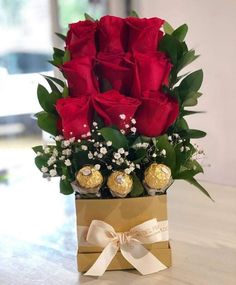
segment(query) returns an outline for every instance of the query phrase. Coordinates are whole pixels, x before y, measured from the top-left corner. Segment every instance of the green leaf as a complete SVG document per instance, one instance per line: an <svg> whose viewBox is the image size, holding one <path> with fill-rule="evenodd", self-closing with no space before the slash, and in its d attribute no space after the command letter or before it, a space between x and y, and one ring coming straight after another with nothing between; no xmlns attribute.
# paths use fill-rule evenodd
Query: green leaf
<svg viewBox="0 0 236 285"><path fill-rule="evenodd" d="M60 193L64 194L65 195L69 195L73 193L74 191L69 181L65 179L66 180L62 180L61 178L60 183Z"/></svg>
<svg viewBox="0 0 236 285"><path fill-rule="evenodd" d="M112 146L116 149L123 148L127 149L128 147L128 141L126 137L117 130L109 127L105 127L99 130L99 131L103 137L106 141L110 141L112 142Z"/></svg>
<svg viewBox="0 0 236 285"><path fill-rule="evenodd" d="M54 47L53 48L53 52L54 50L53 56L58 57L63 57L65 52L65 50L62 50L58 48Z"/></svg>
<svg viewBox="0 0 236 285"><path fill-rule="evenodd" d="M67 50L66 48L65 53L63 57L63 61L62 59L63 63L63 64L69 61L70 61L70 53L68 49Z"/></svg>
<svg viewBox="0 0 236 285"><path fill-rule="evenodd" d="M160 161L158 162L161 162L165 164L170 167L172 172L174 171L176 164L176 158L174 148L170 143L167 135L163 135L163 136L157 138L156 147L159 151L162 151L164 148L166 151L166 157L162 157Z"/></svg>
<svg viewBox="0 0 236 285"><path fill-rule="evenodd" d="M48 76L42 75L46 80L48 83L52 91L53 91L60 94L61 93L57 86L54 84L53 80L51 80Z"/></svg>
<svg viewBox="0 0 236 285"><path fill-rule="evenodd" d="M195 55L195 51L193 50L189 50L191 51L186 52L179 60L174 68L174 71L177 73L189 64L191 63L199 57L199 55Z"/></svg>
<svg viewBox="0 0 236 285"><path fill-rule="evenodd" d="M182 49L179 41L174 37L170 35L166 34L165 34L160 41L159 46L159 50L164 52L170 57L171 61L174 65L177 63L177 59L182 55Z"/></svg>
<svg viewBox="0 0 236 285"><path fill-rule="evenodd" d="M176 127L180 129L189 129L187 122L184 118L180 117L176 122Z"/></svg>
<svg viewBox="0 0 236 285"><path fill-rule="evenodd" d="M178 88L180 91L180 92L185 94L191 92L196 92L200 89L203 79L203 71L200 69L190 74L182 80Z"/></svg>
<svg viewBox="0 0 236 285"><path fill-rule="evenodd" d="M140 180L134 172L133 174L131 174L133 181L133 186L131 191L130 194L131 197L137 197L143 194L144 190L144 188Z"/></svg>
<svg viewBox="0 0 236 285"><path fill-rule="evenodd" d="M197 105L198 102L196 98L189 98L185 100L184 101L182 105L184 107L189 107Z"/></svg>
<svg viewBox="0 0 236 285"><path fill-rule="evenodd" d="M182 116L186 116L200 113L206 113L203 111L197 111L183 110L181 114Z"/></svg>
<svg viewBox="0 0 236 285"><path fill-rule="evenodd" d="M46 166L48 166L47 163L47 162L49 158L48 156L39 156L35 157L35 164L40 171L42 170L40 169L44 166L48 167Z"/></svg>
<svg viewBox="0 0 236 285"><path fill-rule="evenodd" d="M51 113L55 113L56 112L55 107L55 103L56 105L57 100L61 98L60 94L56 93L57 92L52 92L49 94L47 90L43 86L39 84L37 90L38 100L42 108L47 112Z"/></svg>
<svg viewBox="0 0 236 285"><path fill-rule="evenodd" d="M174 31L174 29L166 20L163 25L163 28L165 33L171 35Z"/></svg>
<svg viewBox="0 0 236 285"><path fill-rule="evenodd" d="M69 95L69 90L67 86L65 85L63 89L62 96L64 98L68 97Z"/></svg>
<svg viewBox="0 0 236 285"><path fill-rule="evenodd" d="M214 202L214 201L210 195L207 191L203 186L198 183L196 179L192 177L193 178L189 178L185 180L199 189L199 190Z"/></svg>
<svg viewBox="0 0 236 285"><path fill-rule="evenodd" d="M145 158L147 154L146 149L142 148L138 149L135 151L135 159L132 161L135 163L139 163Z"/></svg>
<svg viewBox="0 0 236 285"><path fill-rule="evenodd" d="M58 134L57 127L57 123L58 117L56 115L45 112L41 112L37 114L38 124L39 127L43 130L55 136Z"/></svg>
<svg viewBox="0 0 236 285"><path fill-rule="evenodd" d="M37 95L39 103L43 109L44 110L48 112L53 112L54 109L49 102L48 98L50 97L49 93L45 87L40 84L38 84L37 91Z"/></svg>
<svg viewBox="0 0 236 285"><path fill-rule="evenodd" d="M199 130L193 129L189 129L188 131L187 129L188 137L191 138L195 138L193 139L201 138L206 136L206 132Z"/></svg>
<svg viewBox="0 0 236 285"><path fill-rule="evenodd" d="M32 147L33 151L37 154L38 152L43 153L43 146L39 145L37 146Z"/></svg>
<svg viewBox="0 0 236 285"><path fill-rule="evenodd" d="M95 19L90 16L89 14L85 13L84 12L84 16L86 20L89 20L95 22Z"/></svg>
<svg viewBox="0 0 236 285"><path fill-rule="evenodd" d="M44 77L56 83L63 88L64 88L65 84L66 83L61 80L57 78L49 76L44 75Z"/></svg>
<svg viewBox="0 0 236 285"><path fill-rule="evenodd" d="M175 30L172 34L175 38L176 37L179 41L183 42L181 41L184 41L186 35L188 30L188 26L185 24L184 24L182 25Z"/></svg>
<svg viewBox="0 0 236 285"><path fill-rule="evenodd" d="M60 33L55 33L58 37L64 41L66 40L66 36Z"/></svg>
<svg viewBox="0 0 236 285"><path fill-rule="evenodd" d="M139 16L136 11L132 10L130 14L131 17L134 17L139 18Z"/></svg>

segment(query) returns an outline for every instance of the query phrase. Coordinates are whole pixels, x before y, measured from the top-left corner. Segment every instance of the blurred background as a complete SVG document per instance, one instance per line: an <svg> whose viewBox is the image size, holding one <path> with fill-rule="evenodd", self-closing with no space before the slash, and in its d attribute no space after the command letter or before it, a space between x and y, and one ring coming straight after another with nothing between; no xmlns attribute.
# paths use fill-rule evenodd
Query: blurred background
<svg viewBox="0 0 236 285"><path fill-rule="evenodd" d="M0 284L16 284L13 279L12 283L1 282L1 278L9 280L12 264L8 263L8 256L15 256L22 251L34 248L43 254L31 256L22 262L25 268L37 265L37 279L39 275L41 256L45 254L41 245L50 247L50 259L54 261L68 256L68 269L71 265L76 248L74 222L73 195L66 197L58 194L59 190L57 178L50 183L41 178L41 174L34 165L34 154L30 147L43 143L47 136L41 132L33 118L33 114L41 110L37 101L36 90L38 82L47 86L40 74L53 75L54 71L47 61L51 59L52 46L61 47L62 43L54 34L54 32L66 33L68 23L75 22L83 18L85 12L96 18L109 14L125 17L134 9L142 17L157 16L166 20L176 28L186 22L190 28L186 40L189 47L194 48L201 57L189 67L189 71L203 68L204 74L203 94L194 110L206 111L207 113L191 116L187 119L192 128L202 129L208 133L207 137L197 142L206 154L204 161L205 173L200 179L215 184L236 186L236 114L235 110L236 100L234 85L236 81L236 61L235 57L236 43L236 0L121 0L42 0L38 1L30 0L0 0L0 99L0 250L2 254L0 265L2 272L0 279ZM42 273L53 269L53 262L48 268L44 266ZM21 255L14 260L21 262ZM55 284L49 282L33 284ZM63 255L59 252L63 248Z"/></svg>

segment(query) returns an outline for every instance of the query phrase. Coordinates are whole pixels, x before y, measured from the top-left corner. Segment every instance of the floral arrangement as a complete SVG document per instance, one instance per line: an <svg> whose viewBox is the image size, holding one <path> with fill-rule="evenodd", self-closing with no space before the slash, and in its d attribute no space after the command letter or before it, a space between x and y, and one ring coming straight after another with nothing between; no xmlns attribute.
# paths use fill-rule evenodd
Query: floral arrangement
<svg viewBox="0 0 236 285"><path fill-rule="evenodd" d="M202 70L180 75L182 69L199 57L193 49L189 50L184 40L188 29L186 23L174 30L165 20L157 18L140 18L134 13L126 19L112 16L104 16L98 21L86 14L85 20L70 24L67 36L57 34L65 43L65 50L54 48L53 58L50 62L60 70L66 80L45 76L51 91L39 84L37 92L38 99L43 111L36 114L39 127L52 135L54 143L33 148L36 154L35 163L45 178L60 177L60 192L64 194L77 193L79 197L92 198L135 197L148 195L163 194L175 179L183 179L194 185L210 198L209 194L194 177L203 170L197 159L204 153L191 143L191 139L196 139L206 136L205 132L189 128L185 117L199 112L193 111L188 108L196 105L201 94L199 91L203 78Z"/></svg>

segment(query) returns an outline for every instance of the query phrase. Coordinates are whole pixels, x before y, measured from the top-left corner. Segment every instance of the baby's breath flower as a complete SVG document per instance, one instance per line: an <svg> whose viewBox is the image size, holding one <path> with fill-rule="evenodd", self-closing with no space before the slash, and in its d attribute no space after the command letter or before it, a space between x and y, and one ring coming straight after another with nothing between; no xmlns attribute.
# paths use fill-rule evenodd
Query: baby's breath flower
<svg viewBox="0 0 236 285"><path fill-rule="evenodd" d="M53 177L57 175L57 171L55 169L51 169L49 172L50 176Z"/></svg>
<svg viewBox="0 0 236 285"><path fill-rule="evenodd" d="M63 140L63 145L64 147L68 147L70 145L70 141L69 140L65 140L64 142Z"/></svg>
<svg viewBox="0 0 236 285"><path fill-rule="evenodd" d="M124 170L126 174L130 174L131 172L130 168L127 168Z"/></svg>
<svg viewBox="0 0 236 285"><path fill-rule="evenodd" d="M62 180L65 180L66 178L65 174L64 176L63 174L61 177Z"/></svg>
<svg viewBox="0 0 236 285"><path fill-rule="evenodd" d="M48 172L48 168L44 166L42 166L41 169L42 172L44 173Z"/></svg>
<svg viewBox="0 0 236 285"><path fill-rule="evenodd" d="M112 144L112 142L110 141L108 141L106 142L107 146L111 146Z"/></svg>
<svg viewBox="0 0 236 285"><path fill-rule="evenodd" d="M118 151L118 153L122 154L126 153L125 152L124 148L119 148Z"/></svg>
<svg viewBox="0 0 236 285"><path fill-rule="evenodd" d="M119 117L123 120L127 119L126 118L126 115L124 114L120 114Z"/></svg>
<svg viewBox="0 0 236 285"><path fill-rule="evenodd" d="M55 137L55 141L59 141L63 140L63 136L60 135Z"/></svg>
<svg viewBox="0 0 236 285"><path fill-rule="evenodd" d="M129 124L125 124L125 128L129 129L128 128L130 127Z"/></svg>
<svg viewBox="0 0 236 285"><path fill-rule="evenodd" d="M119 153L114 153L114 155L113 155L115 159L120 159L121 158L121 154Z"/></svg>
<svg viewBox="0 0 236 285"><path fill-rule="evenodd" d="M125 151L125 156L128 156L129 152L127 151Z"/></svg>
<svg viewBox="0 0 236 285"><path fill-rule="evenodd" d="M104 147L103 146L100 150L100 153L105 154L107 153L107 149Z"/></svg>
<svg viewBox="0 0 236 285"><path fill-rule="evenodd" d="M156 158L157 156L156 152L155 154L154 152L152 155L153 158Z"/></svg>
<svg viewBox="0 0 236 285"><path fill-rule="evenodd" d="M43 154L41 152L37 152L36 155L39 156Z"/></svg>
<svg viewBox="0 0 236 285"><path fill-rule="evenodd" d="M125 134L125 130L121 129L120 132L123 134Z"/></svg>
<svg viewBox="0 0 236 285"><path fill-rule="evenodd" d="M100 164L95 164L94 168L97 170L100 170L101 166Z"/></svg>
<svg viewBox="0 0 236 285"><path fill-rule="evenodd" d="M136 164L136 168L139 169L140 169L140 164Z"/></svg>
<svg viewBox="0 0 236 285"><path fill-rule="evenodd" d="M136 120L133 118L132 117L131 122L132 124L136 124Z"/></svg>
<svg viewBox="0 0 236 285"><path fill-rule="evenodd" d="M92 152L89 152L88 154L88 158L91 159L93 158L93 156Z"/></svg>
<svg viewBox="0 0 236 285"><path fill-rule="evenodd" d="M96 150L94 153L94 156L97 156L98 154L98 152Z"/></svg>
<svg viewBox="0 0 236 285"><path fill-rule="evenodd" d="M184 146L181 146L180 151L181 152L185 151L184 150Z"/></svg>
<svg viewBox="0 0 236 285"><path fill-rule="evenodd" d="M88 137L91 136L91 132L87 132L87 134L86 134Z"/></svg>
<svg viewBox="0 0 236 285"><path fill-rule="evenodd" d="M71 166L71 161L68 159L66 159L64 163L65 163L66 166Z"/></svg>
<svg viewBox="0 0 236 285"><path fill-rule="evenodd" d="M47 154L50 152L50 148L49 147L45 147L44 149L44 153Z"/></svg>
<svg viewBox="0 0 236 285"><path fill-rule="evenodd" d="M112 170L112 166L110 165L108 165L107 168L108 170Z"/></svg>
<svg viewBox="0 0 236 285"><path fill-rule="evenodd" d="M75 141L75 137L73 137L69 139L69 142L72 143Z"/></svg>
<svg viewBox="0 0 236 285"><path fill-rule="evenodd" d="M85 128L88 126L85 124L82 126Z"/></svg>
<svg viewBox="0 0 236 285"><path fill-rule="evenodd" d="M96 127L98 125L97 122L94 121L92 124L94 124L92 125Z"/></svg>
<svg viewBox="0 0 236 285"><path fill-rule="evenodd" d="M166 150L164 149L159 153L164 156L166 155Z"/></svg>
<svg viewBox="0 0 236 285"><path fill-rule="evenodd" d="M97 156L99 157L97 158L102 158L103 156L102 152L101 154L100 152Z"/></svg>
<svg viewBox="0 0 236 285"><path fill-rule="evenodd" d="M65 156L61 156L60 158L59 156L59 160L64 160L65 158Z"/></svg>
<svg viewBox="0 0 236 285"><path fill-rule="evenodd" d="M82 150L87 151L88 149L89 148L85 145L82 145L81 148Z"/></svg>
<svg viewBox="0 0 236 285"><path fill-rule="evenodd" d="M130 132L136 133L137 130L136 127L132 127L130 130L132 131Z"/></svg>
<svg viewBox="0 0 236 285"><path fill-rule="evenodd" d="M53 156L51 156L47 162L47 163L49 166L55 163L56 162L56 158Z"/></svg>
<svg viewBox="0 0 236 285"><path fill-rule="evenodd" d="M55 147L53 150L53 156L58 156L58 151Z"/></svg>
<svg viewBox="0 0 236 285"><path fill-rule="evenodd" d="M62 151L62 154L65 155L70 156L72 152L71 149L66 149Z"/></svg>

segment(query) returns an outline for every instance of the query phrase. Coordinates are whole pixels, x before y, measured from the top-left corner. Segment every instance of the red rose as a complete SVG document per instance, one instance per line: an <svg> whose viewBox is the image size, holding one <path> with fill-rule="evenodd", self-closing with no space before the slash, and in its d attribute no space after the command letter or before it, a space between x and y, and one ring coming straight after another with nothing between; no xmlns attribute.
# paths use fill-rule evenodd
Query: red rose
<svg viewBox="0 0 236 285"><path fill-rule="evenodd" d="M135 116L136 120L136 126L139 133L146 136L151 137L155 137L160 135L164 133L168 128L170 126L174 123L178 116L179 111L179 107L177 99L172 98L167 94L156 91L157 92L144 92L142 100L141 98L142 103L138 109Z"/></svg>
<svg viewBox="0 0 236 285"><path fill-rule="evenodd" d="M76 23L73 23L69 25L69 30L66 39L66 47L70 52L71 58L74 58L78 56L95 56L96 54L95 38L95 34L97 26L97 23L89 20L84 20L86 21L80 21Z"/></svg>
<svg viewBox="0 0 236 285"><path fill-rule="evenodd" d="M104 93L96 94L98 95L93 96L93 104L95 109L98 114L104 121L105 125L109 126L110 125L116 125L120 129L125 129L125 124L130 124L131 118L133 118L135 113L137 109L140 104L140 101L134 98L124 96L115 90L111 90ZM120 117L121 113L125 115L125 120Z"/></svg>
<svg viewBox="0 0 236 285"><path fill-rule="evenodd" d="M123 53L126 48L127 36L127 27L125 23L125 20L121 18L112 16L105 16L100 19L100 20L98 24L98 33L99 51L102 52Z"/></svg>
<svg viewBox="0 0 236 285"><path fill-rule="evenodd" d="M172 66L169 61L165 56L164 53L158 52L147 54L140 53L135 51L134 55L135 67L135 73L133 86L132 91L132 96L139 98L144 91L155 91L160 90L161 86L164 84L168 85L168 79L170 71Z"/></svg>
<svg viewBox="0 0 236 285"><path fill-rule="evenodd" d="M134 65L130 60L128 56L126 55L107 53L99 53L98 55L97 62L98 60L97 73L98 77L101 81L105 79L106 80L111 84L112 88L118 91L123 94L127 94L127 96L130 92L131 85L133 78L133 73Z"/></svg>
<svg viewBox="0 0 236 285"><path fill-rule="evenodd" d="M74 137L78 139L85 135L89 136L90 129L90 125L92 120L92 115L91 100L87 96L83 96L79 98L72 98L68 97L64 98L58 100L56 104L56 109L60 117L59 121L62 126L62 132L65 138L68 139Z"/></svg>
<svg viewBox="0 0 236 285"><path fill-rule="evenodd" d="M149 18L151 19L143 18L130 17L126 19L126 22L129 27L129 35L128 50L134 51L134 50L146 53L147 52L153 52L157 50L157 48L159 40L159 34L160 36L159 30L162 25L164 21L162 19L156 18Z"/></svg>
<svg viewBox="0 0 236 285"><path fill-rule="evenodd" d="M72 97L78 97L82 95L89 94L96 92L97 92L98 88L98 83L93 71L93 59L90 57L79 57L77 58L65 63L62 67L63 74L64 74L68 82L69 89L71 98Z"/></svg>

